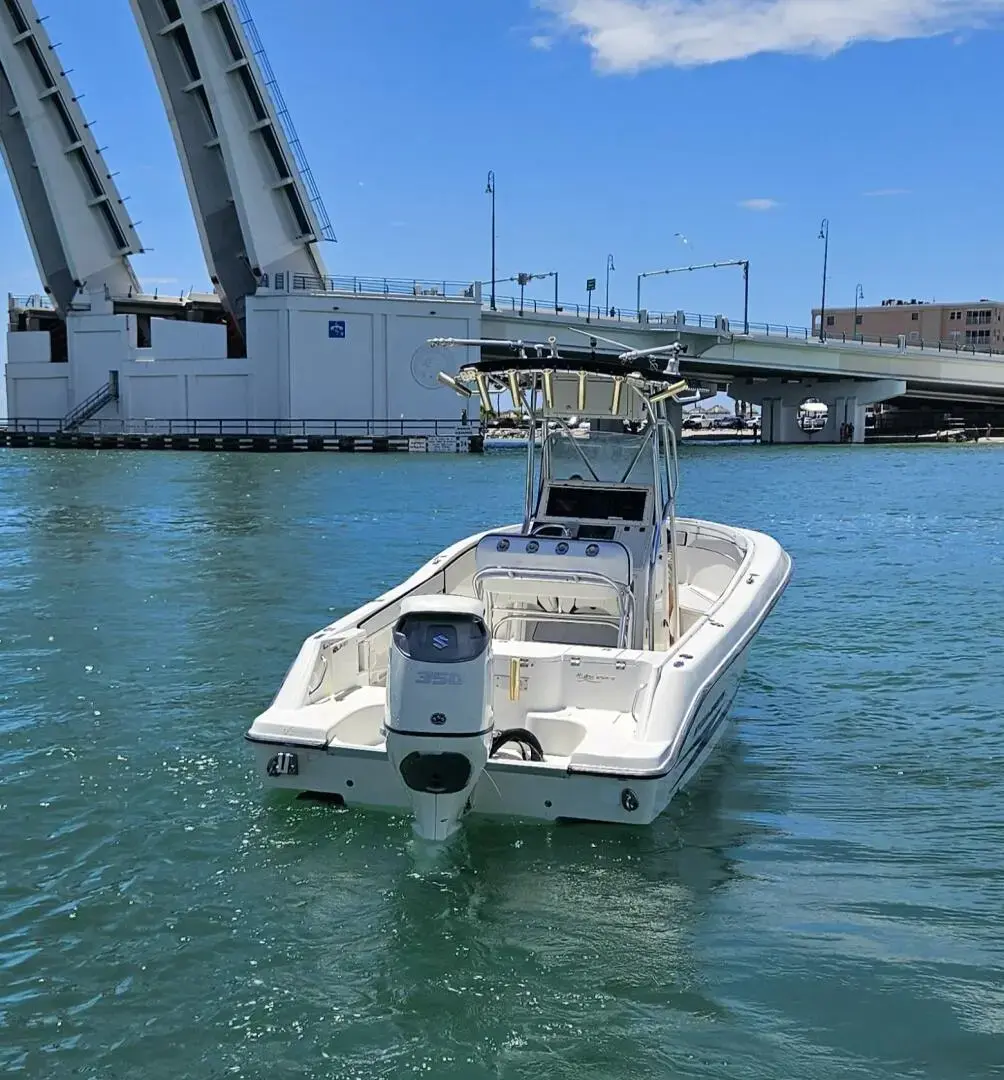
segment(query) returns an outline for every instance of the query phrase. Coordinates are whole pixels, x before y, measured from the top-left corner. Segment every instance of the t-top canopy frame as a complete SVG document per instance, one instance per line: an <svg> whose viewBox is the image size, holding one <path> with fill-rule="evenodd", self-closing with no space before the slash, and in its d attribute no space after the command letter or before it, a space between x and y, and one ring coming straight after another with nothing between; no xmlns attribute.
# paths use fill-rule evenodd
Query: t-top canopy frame
<svg viewBox="0 0 1004 1080"><path fill-rule="evenodd" d="M671 606L671 632L675 641L680 637L675 501L678 476L677 439L668 418L667 404L688 391L687 381L679 377L679 356L686 348L680 342L638 351L616 341L609 342L626 350L614 358L574 358L561 356L553 335L545 343L516 340L441 338L428 339L428 346L510 350L512 358L481 358L463 365L455 376L440 371L438 380L465 398L473 397L475 387L486 415L493 415L490 387L509 392L515 407L524 409L529 419L527 464L523 532L530 528L537 500L534 482L538 424L554 418L565 428L564 418L572 414L571 403L566 400L559 405L560 392L571 378L575 383L575 412L579 417L627 421L630 401L638 406L637 419L650 426L657 504L661 506L660 527L652 530L652 546L649 555L649 598L654 597L653 579L658 567L662 521L669 524ZM610 395L606 409L598 410L595 394L589 395L590 384L609 383ZM654 644L656 613L650 600L648 638Z"/></svg>

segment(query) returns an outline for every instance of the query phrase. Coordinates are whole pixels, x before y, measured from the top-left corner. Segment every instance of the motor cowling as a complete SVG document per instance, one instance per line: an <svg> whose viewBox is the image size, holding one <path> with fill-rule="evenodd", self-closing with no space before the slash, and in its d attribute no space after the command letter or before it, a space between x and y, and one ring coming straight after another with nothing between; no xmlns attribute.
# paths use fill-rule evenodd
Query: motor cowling
<svg viewBox="0 0 1004 1080"><path fill-rule="evenodd" d="M389 653L386 733L388 757L410 796L416 833L426 839L445 839L457 829L489 756L493 729L491 701L491 637L484 620L484 605L476 600L459 596L430 595L405 599L393 630Z"/></svg>

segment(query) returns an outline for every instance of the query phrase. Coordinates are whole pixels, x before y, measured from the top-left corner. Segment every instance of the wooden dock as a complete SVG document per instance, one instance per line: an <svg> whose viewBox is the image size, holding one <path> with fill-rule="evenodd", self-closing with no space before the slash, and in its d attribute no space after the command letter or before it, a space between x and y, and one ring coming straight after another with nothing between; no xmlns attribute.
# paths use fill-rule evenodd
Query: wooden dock
<svg viewBox="0 0 1004 1080"><path fill-rule="evenodd" d="M484 439L479 432L471 431L446 434L314 434L242 433L154 432L50 431L34 429L0 427L0 448L47 448L93 450L149 450L272 453L317 452L362 453L483 453Z"/></svg>

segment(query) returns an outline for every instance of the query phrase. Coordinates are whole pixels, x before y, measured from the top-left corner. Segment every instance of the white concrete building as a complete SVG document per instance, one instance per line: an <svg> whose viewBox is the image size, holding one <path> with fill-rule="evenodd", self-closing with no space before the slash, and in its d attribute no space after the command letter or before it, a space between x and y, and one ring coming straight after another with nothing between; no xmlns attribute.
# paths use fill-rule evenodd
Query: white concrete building
<svg viewBox="0 0 1004 1080"><path fill-rule="evenodd" d="M429 337L480 334L481 294L471 285L448 290L386 282L363 289L329 280L318 244L335 238L243 0L130 0L170 121L216 296L162 299L142 295L128 256L143 250L31 0L7 0L0 7L0 142L47 296L11 301L6 375L8 414L17 421L58 426L239 421L258 423L383 419L460 420L456 396L436 390L435 371L413 370L413 357Z"/></svg>
<svg viewBox="0 0 1004 1080"><path fill-rule="evenodd" d="M464 409L457 396L443 390L426 359L425 341L432 336L477 337L481 330L481 290L472 287L470 297L283 292L265 289L247 299L248 356L228 357L228 330L223 322L195 322L122 310L125 305L94 296L66 315L66 362L53 361L54 332L51 328L9 331L6 377L10 417L56 429L86 402L96 406L85 422L141 430L170 423L179 430L185 422L247 421L254 430L287 420L298 431L322 433L338 420L345 431L364 429L347 423L406 419L414 434L427 429L419 421L459 422ZM12 310L14 320L32 321L28 305Z"/></svg>

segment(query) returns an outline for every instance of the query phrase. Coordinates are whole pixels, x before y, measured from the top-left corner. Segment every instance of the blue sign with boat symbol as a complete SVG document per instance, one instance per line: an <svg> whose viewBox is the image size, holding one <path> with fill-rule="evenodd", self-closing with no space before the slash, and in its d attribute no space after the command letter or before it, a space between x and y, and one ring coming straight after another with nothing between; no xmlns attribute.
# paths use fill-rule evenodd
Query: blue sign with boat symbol
<svg viewBox="0 0 1004 1080"><path fill-rule="evenodd" d="M329 338L346 338L346 324L344 320L329 320L328 327Z"/></svg>

